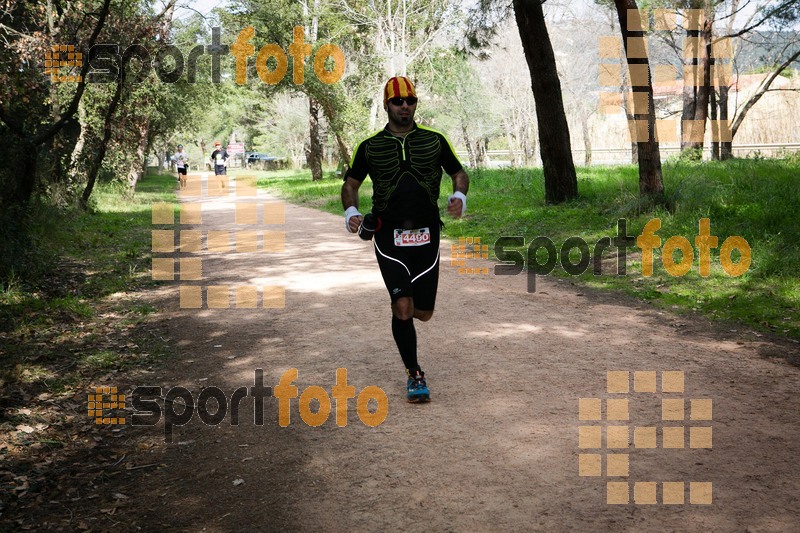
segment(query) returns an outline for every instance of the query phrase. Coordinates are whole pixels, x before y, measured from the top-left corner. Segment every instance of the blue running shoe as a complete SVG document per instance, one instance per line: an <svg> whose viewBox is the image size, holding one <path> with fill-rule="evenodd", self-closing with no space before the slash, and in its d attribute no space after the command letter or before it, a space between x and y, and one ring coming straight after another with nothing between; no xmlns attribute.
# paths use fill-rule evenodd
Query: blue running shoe
<svg viewBox="0 0 800 533"><path fill-rule="evenodd" d="M413 376L409 376L407 383L407 397L408 401L414 403L430 401L430 396L428 387L424 378L424 373L418 370Z"/></svg>

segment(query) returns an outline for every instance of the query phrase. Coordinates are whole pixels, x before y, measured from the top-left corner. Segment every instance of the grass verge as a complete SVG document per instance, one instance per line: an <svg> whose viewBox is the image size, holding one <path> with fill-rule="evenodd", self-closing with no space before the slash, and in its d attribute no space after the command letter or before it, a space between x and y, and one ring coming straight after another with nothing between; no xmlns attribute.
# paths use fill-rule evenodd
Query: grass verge
<svg viewBox="0 0 800 533"><path fill-rule="evenodd" d="M5 262L5 275L0 281L0 447L0 460L8 460L21 483L0 500L0 506L27 506L24 495L35 492L32 482L29 490L20 488L34 478L25 473L33 462L49 456L55 442L61 455L92 441L92 437L80 438L76 434L94 431L86 412L86 396L92 386L117 385L127 369L146 369L171 355L172 347L164 339L166 325L157 322L155 306L138 298L137 292L154 284L150 278L151 236L151 203L175 201L173 176L153 175L144 177L132 198L117 186L107 184L96 187L92 210L88 212L35 205L22 215L20 226L28 230L24 237L15 236L19 260ZM56 481L42 480L43 486Z"/></svg>
<svg viewBox="0 0 800 533"><path fill-rule="evenodd" d="M542 235L550 239L559 253L566 239L577 236L586 242L591 254L598 239L617 236L618 219L626 220L628 235L638 237L647 222L658 217L662 225L656 232L663 246L670 237L683 236L693 246L691 269L683 276L673 276L663 267L660 248L654 250L652 276L643 276L641 250L634 245L626 251L626 276L615 275L616 252L602 254L603 275L594 275L590 264L585 273L572 277L558 264L551 274L573 278L576 282L599 289L619 291L674 311L696 311L713 318L735 321L792 338L800 338L800 226L795 221L800 208L800 180L797 159L782 160L742 160L694 163L666 162L663 169L667 208L652 208L639 199L637 166L578 168L580 198L557 206L546 206L544 199L544 179L541 169L470 170L469 214L462 220L445 220L447 238L478 237L489 246L489 257L497 262L493 243L501 236L523 236L524 246L518 249L527 261L529 242ZM342 211L339 196L342 181L330 172L323 181L312 182L308 172L261 173L259 184L290 201L340 215ZM720 265L720 246L731 236L742 236L750 246L752 261L745 274L731 278ZM701 218L710 218L710 234L718 237L718 245L710 251L710 276L699 275L699 252L695 242ZM371 184L368 180L360 189L360 210L365 213L371 209ZM534 253L539 263L547 262L547 252L543 248ZM579 263L581 253L575 248L569 252L570 262ZM734 264L742 259L738 250L730 255ZM673 252L673 261L682 262L682 252ZM449 180L445 177L442 191L450 191ZM447 195L442 193L441 208Z"/></svg>

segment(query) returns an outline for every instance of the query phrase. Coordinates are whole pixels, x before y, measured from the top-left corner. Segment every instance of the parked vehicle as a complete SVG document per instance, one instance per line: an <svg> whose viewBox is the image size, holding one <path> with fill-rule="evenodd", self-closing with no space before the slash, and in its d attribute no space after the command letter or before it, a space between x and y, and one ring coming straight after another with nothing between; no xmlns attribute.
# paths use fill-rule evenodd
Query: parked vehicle
<svg viewBox="0 0 800 533"><path fill-rule="evenodd" d="M277 170L288 167L286 158L277 157L258 152L249 152L244 155L246 155L247 167L250 168L264 170Z"/></svg>
<svg viewBox="0 0 800 533"><path fill-rule="evenodd" d="M248 165L253 164L257 162L263 162L274 161L278 159L277 157L267 155L267 154L256 152L250 152L247 156L247 161Z"/></svg>

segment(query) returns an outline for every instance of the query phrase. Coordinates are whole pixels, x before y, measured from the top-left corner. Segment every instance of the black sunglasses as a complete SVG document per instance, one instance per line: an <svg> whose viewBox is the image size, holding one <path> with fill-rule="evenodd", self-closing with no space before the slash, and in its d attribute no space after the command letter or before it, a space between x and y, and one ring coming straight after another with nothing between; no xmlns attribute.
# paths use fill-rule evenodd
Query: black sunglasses
<svg viewBox="0 0 800 533"><path fill-rule="evenodd" d="M397 97L389 99L389 100L393 105L398 107L402 105L404 101L410 106L412 106L416 104L418 100L417 97L411 96L405 98L401 97Z"/></svg>

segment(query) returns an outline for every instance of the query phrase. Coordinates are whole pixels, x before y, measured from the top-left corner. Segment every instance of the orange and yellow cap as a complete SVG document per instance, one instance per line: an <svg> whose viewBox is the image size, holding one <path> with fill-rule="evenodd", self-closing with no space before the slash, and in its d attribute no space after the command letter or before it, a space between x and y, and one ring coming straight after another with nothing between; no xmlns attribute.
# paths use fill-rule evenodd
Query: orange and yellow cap
<svg viewBox="0 0 800 533"><path fill-rule="evenodd" d="M416 96L415 88L410 79L404 76L396 76L389 79L385 85L383 103L385 109L389 99L397 97L403 97Z"/></svg>

